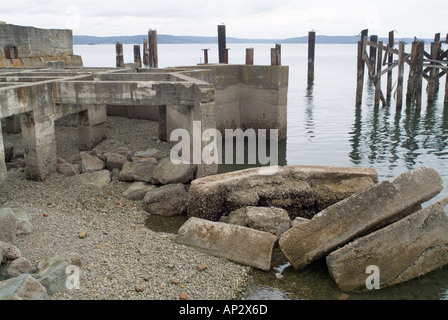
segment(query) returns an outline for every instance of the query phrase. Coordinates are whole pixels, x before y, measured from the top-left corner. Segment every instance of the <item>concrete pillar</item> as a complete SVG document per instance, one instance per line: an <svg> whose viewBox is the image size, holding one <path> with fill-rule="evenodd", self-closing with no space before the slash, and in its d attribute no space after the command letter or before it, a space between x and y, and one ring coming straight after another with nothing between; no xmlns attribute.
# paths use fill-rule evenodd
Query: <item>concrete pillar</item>
<svg viewBox="0 0 448 320"><path fill-rule="evenodd" d="M1 120L0 123L0 185L6 178L6 174L7 170L5 162L4 145L2 133Z"/></svg>
<svg viewBox="0 0 448 320"><path fill-rule="evenodd" d="M106 124L107 116L106 105L93 105L86 110L79 113L78 122L79 127L78 128L79 150L82 151L89 151L93 149L97 144L107 138L106 129Z"/></svg>
<svg viewBox="0 0 448 320"><path fill-rule="evenodd" d="M20 133L21 129L21 124L20 115L14 115L9 117L8 117L4 120L6 120L6 132L9 134L15 134Z"/></svg>
<svg viewBox="0 0 448 320"><path fill-rule="evenodd" d="M54 120L46 117L36 117L32 111L21 115L21 127L23 144L25 153L24 152L25 164L26 164L25 171L26 178L30 180L37 180L42 181L57 170L56 142L55 139Z"/></svg>

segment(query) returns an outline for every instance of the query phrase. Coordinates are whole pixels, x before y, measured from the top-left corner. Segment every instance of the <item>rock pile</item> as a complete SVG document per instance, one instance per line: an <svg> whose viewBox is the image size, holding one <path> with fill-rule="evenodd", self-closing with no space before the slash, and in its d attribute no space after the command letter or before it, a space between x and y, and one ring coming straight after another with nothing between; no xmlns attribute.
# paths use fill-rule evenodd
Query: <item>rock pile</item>
<svg viewBox="0 0 448 320"><path fill-rule="evenodd" d="M16 235L29 234L32 230L32 226L27 215L19 210L14 211L10 208L0 208L0 300L41 300L48 299L49 295L67 290L66 283L68 275L66 272L68 266L75 266L80 268L82 264L80 258L75 254L64 254L42 260L36 268L30 261L23 257L19 249L13 244L16 239Z"/></svg>

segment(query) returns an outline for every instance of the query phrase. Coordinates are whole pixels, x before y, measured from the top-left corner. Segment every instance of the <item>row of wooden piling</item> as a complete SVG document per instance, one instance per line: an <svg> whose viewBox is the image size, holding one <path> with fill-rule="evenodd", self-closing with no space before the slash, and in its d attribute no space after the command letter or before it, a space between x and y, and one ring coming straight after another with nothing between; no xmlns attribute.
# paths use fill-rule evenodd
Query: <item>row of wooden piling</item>
<svg viewBox="0 0 448 320"><path fill-rule="evenodd" d="M394 48L395 43L393 30L389 34L387 46L375 35L371 35L368 39L368 30L366 29L361 32L361 41L358 42L356 104L359 105L362 103L362 96L364 81L365 66L368 66L368 73L375 86L375 94L374 103L376 107L381 102L386 106L391 97L393 88L393 69L397 66L398 72L396 84L396 107L401 108L403 104L404 87L404 70L405 64L409 64L409 75L407 84L406 99L406 103L415 103L416 108L420 110L422 103L423 79L427 80L427 91L428 101L435 101L439 87L439 79L446 74L447 66L444 66L448 61L444 60L448 54L448 50L444 52L441 48L441 43L448 43L448 34L446 41L440 41L440 33L436 34L430 48L430 53L426 52L424 42L415 38L411 46L411 54L405 53L405 41L399 41L398 46L398 50ZM386 96L384 96L381 87L381 76L387 74ZM448 78L445 93L445 102L448 102ZM394 54L398 56L398 60L394 60ZM367 47L371 47L367 55ZM383 70L383 66L387 66L387 68Z"/></svg>
<svg viewBox="0 0 448 320"><path fill-rule="evenodd" d="M158 68L158 59L157 36L157 30L150 30L148 33L148 38L143 38L143 62L141 55L141 49L140 45L134 45L134 62L138 68L144 66L152 68ZM124 67L123 45L117 41L116 46L116 67Z"/></svg>

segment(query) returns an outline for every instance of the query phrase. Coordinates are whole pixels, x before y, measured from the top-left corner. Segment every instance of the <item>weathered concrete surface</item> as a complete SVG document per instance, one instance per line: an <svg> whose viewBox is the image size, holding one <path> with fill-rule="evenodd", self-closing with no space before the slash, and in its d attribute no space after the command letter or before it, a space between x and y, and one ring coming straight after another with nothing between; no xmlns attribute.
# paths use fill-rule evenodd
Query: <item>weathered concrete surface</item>
<svg viewBox="0 0 448 320"><path fill-rule="evenodd" d="M16 239L16 228L17 220L12 209L8 208L0 208L0 242L14 243Z"/></svg>
<svg viewBox="0 0 448 320"><path fill-rule="evenodd" d="M67 66L78 67L83 65L81 57L73 55L73 36L71 30L42 29L31 27L20 26L9 24L0 24L0 66L14 67L23 66L45 67L48 61L61 61ZM10 59L6 55L6 50L11 52ZM15 45L16 52L10 48Z"/></svg>
<svg viewBox="0 0 448 320"><path fill-rule="evenodd" d="M186 212L187 194L186 189L184 184L172 184L168 185L165 185L159 188L152 190L146 193L143 200L144 206L145 211L152 214L156 215L165 216L182 215Z"/></svg>
<svg viewBox="0 0 448 320"><path fill-rule="evenodd" d="M233 225L196 218L191 218L179 229L176 241L179 243L194 247L199 250L208 254L224 258L239 263L267 271L270 270L273 249L278 237L274 236L273 234L241 226Z"/></svg>
<svg viewBox="0 0 448 320"><path fill-rule="evenodd" d="M301 223L287 231L280 237L279 244L282 251L295 268L300 268L311 262L328 254L339 247L356 238L367 234L396 221L411 213L412 208L434 197L443 189L442 181L438 173L433 168L421 167L402 174L392 180L386 180L362 192L353 195L325 209L308 221Z"/></svg>
<svg viewBox="0 0 448 320"><path fill-rule="evenodd" d="M404 282L432 271L448 263L448 218L444 206L448 204L448 197L408 216L399 221L366 236L358 239L331 253L326 259L330 274L342 291L366 290L366 266L375 265L380 269L380 288L391 286Z"/></svg>
<svg viewBox="0 0 448 320"><path fill-rule="evenodd" d="M265 174L257 168L237 171L206 177L192 181L189 193L188 215L215 221L237 209L248 206L271 206L283 208L289 213L291 220L298 216L309 218L317 213L316 209L321 207L325 204L327 206L334 203L351 194L364 190L378 181L376 170L363 168L347 168L312 166L284 166L279 168L275 174ZM338 193L336 188L331 188L331 196L322 197L322 186L327 184L334 185L341 183L347 185L349 180L353 183L351 189ZM325 199L325 202L320 203L320 199Z"/></svg>

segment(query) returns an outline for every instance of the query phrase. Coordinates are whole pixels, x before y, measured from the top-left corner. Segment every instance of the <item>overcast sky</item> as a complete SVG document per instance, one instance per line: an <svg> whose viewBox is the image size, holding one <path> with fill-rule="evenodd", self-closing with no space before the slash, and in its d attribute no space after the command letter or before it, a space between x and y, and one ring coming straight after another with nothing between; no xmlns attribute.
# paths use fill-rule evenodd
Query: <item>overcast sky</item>
<svg viewBox="0 0 448 320"><path fill-rule="evenodd" d="M368 28L370 34L385 36L392 30L396 30L396 38L407 37L432 38L436 32L441 32L443 39L448 31L447 19L448 11L448 0L419 1L415 0L380 0L372 1L358 0L354 1L342 0L209 0L84 0L77 1L32 0L0 0L0 21L20 25L29 25L42 28L64 28L72 29L75 35L113 36L118 35L135 35L146 34L149 28L157 30L159 34L208 36L217 36L217 24L226 23L227 36L243 38L275 38L280 39L307 35L308 31L313 30L322 35L357 35L363 28Z"/></svg>

